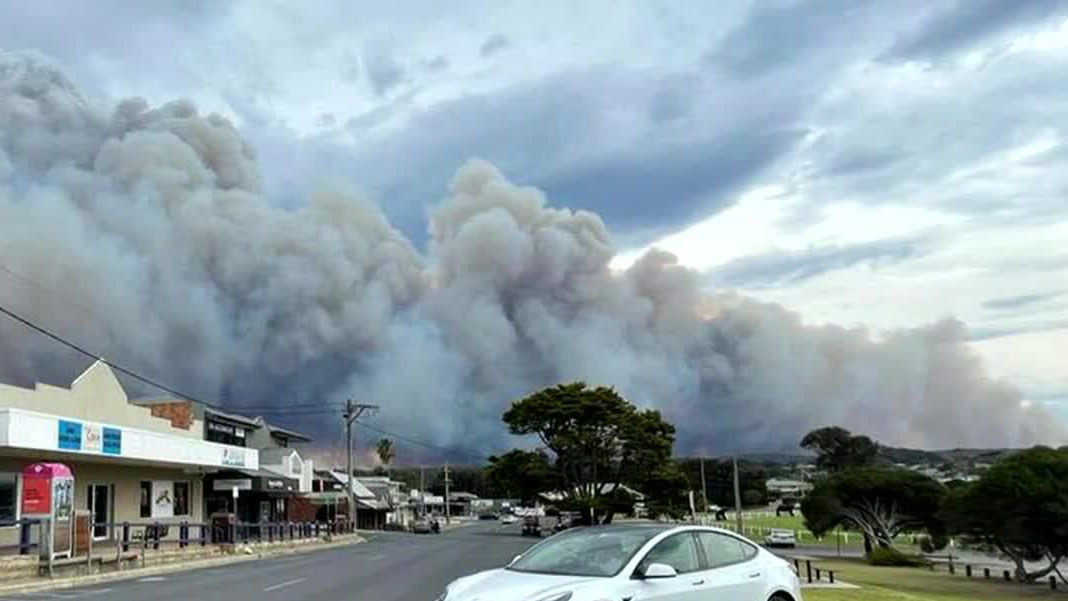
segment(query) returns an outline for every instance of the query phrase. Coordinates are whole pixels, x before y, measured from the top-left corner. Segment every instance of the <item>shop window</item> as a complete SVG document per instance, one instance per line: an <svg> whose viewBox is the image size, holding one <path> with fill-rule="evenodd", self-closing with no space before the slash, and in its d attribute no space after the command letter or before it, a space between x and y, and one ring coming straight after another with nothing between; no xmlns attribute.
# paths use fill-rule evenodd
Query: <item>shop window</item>
<svg viewBox="0 0 1068 601"><path fill-rule="evenodd" d="M190 482L174 482L174 516L188 516L189 512Z"/></svg>
<svg viewBox="0 0 1068 601"><path fill-rule="evenodd" d="M140 518L148 518L152 517L152 484L148 481L140 481Z"/></svg>
<svg viewBox="0 0 1068 601"><path fill-rule="evenodd" d="M0 473L0 522L13 521L17 518L16 511L17 483L17 474L13 473Z"/></svg>
<svg viewBox="0 0 1068 601"><path fill-rule="evenodd" d="M207 420L206 439L210 441L235 446L246 446L245 431L241 428L215 421Z"/></svg>

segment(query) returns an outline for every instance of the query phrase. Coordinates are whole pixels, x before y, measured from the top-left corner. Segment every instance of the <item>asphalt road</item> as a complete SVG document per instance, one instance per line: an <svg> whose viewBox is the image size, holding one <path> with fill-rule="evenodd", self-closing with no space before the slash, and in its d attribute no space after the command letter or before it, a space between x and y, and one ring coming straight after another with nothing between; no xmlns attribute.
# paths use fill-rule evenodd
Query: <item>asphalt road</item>
<svg viewBox="0 0 1068 601"><path fill-rule="evenodd" d="M77 589L0 596L0 601L35 601L68 599L116 601L434 601L451 579L480 570L502 566L533 543L535 539L521 537L518 525L503 526L496 522L477 522L436 535L377 533L367 542L347 547L164 575Z"/></svg>

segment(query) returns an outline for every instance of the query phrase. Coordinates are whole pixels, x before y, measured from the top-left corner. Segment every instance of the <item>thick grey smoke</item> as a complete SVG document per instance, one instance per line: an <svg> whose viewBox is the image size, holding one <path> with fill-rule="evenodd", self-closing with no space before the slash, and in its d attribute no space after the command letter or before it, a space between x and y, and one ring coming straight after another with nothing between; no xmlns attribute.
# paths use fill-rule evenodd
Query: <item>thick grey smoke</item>
<svg viewBox="0 0 1068 601"><path fill-rule="evenodd" d="M323 185L296 212L274 208L263 197L255 154L225 118L201 115L185 100L154 108L135 98L105 108L88 100L49 62L27 54L0 54L0 266L27 279L0 270L0 301L75 340L178 387L233 405L334 402L350 396L382 404L380 426L442 445L490 451L510 445L499 418L509 401L541 386L577 379L616 386L633 402L662 409L679 427L680 451L770 450L792 448L807 429L835 422L886 442L922 446L1017 445L1062 439L1065 429L1040 410L1021 407L1018 391L988 378L966 345L963 325L950 320L874 339L866 330L805 326L794 312L732 295L702 292L699 276L665 253L652 251L622 274L608 268L614 251L607 228L596 214L551 208L539 190L515 186L491 164L475 160L462 165L430 220L430 245L425 258L389 223L380 210L344 185ZM0 379L24 384L39 380L63 384L86 362L10 321L0 321ZM336 441L336 415L289 416L282 420L315 429L324 447Z"/></svg>

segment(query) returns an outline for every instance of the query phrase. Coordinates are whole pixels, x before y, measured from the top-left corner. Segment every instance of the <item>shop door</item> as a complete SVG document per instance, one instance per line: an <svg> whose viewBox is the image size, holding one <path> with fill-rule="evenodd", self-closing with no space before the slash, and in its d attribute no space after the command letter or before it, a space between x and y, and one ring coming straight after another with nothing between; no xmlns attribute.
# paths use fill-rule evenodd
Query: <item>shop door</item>
<svg viewBox="0 0 1068 601"><path fill-rule="evenodd" d="M111 497L109 485L90 485L88 492L88 508L92 515L94 524L93 533L94 540L102 540L108 538L109 529L107 525L110 521L111 509Z"/></svg>

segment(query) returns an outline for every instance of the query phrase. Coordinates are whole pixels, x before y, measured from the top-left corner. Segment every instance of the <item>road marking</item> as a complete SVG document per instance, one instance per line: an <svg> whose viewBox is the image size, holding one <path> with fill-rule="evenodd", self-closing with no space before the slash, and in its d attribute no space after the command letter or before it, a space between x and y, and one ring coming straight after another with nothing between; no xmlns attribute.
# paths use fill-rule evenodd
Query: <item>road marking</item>
<svg viewBox="0 0 1068 601"><path fill-rule="evenodd" d="M277 584L263 589L263 592L269 592L290 586L303 582L306 578L301 578Z"/></svg>
<svg viewBox="0 0 1068 601"><path fill-rule="evenodd" d="M368 558L367 557L368 561L377 561L383 559L384 556L379 554L380 555L375 555Z"/></svg>
<svg viewBox="0 0 1068 601"><path fill-rule="evenodd" d="M109 592L113 590L110 588L106 588L102 589L98 589L81 592L79 593L79 597L86 597Z"/></svg>
<svg viewBox="0 0 1068 601"><path fill-rule="evenodd" d="M158 582L163 581L167 578L160 576L154 576L150 577L146 577L138 579L137 582Z"/></svg>

